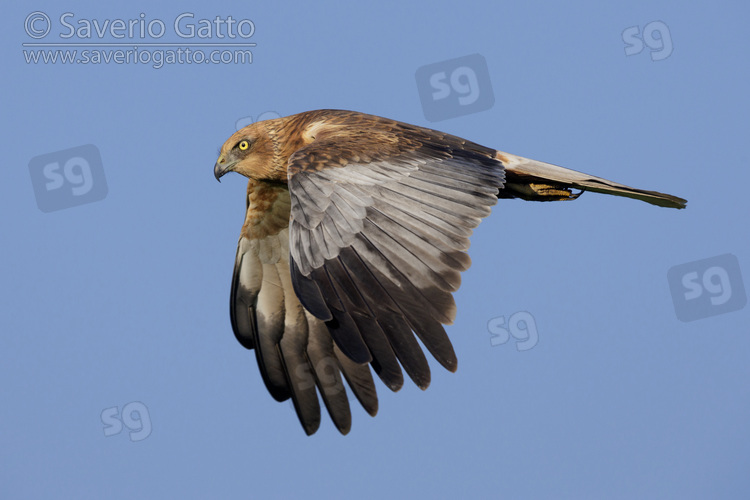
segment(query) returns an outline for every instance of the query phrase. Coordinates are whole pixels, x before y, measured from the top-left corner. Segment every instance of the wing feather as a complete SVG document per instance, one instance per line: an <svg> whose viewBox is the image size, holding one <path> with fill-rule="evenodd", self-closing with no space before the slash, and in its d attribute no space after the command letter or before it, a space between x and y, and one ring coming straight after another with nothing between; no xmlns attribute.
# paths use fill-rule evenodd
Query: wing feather
<svg viewBox="0 0 750 500"><path fill-rule="evenodd" d="M430 137L422 129L414 128L393 132L409 136L405 147L388 153L359 143L348 143L346 134L317 139L291 156L288 182L291 196L290 248L292 279L300 302L318 318L331 318L325 323L337 347L354 362L365 362L368 356L377 375L394 391L403 385L400 364L417 386L425 388L430 384L430 368L417 338L443 366L454 372L457 359L443 325L454 320L456 308L452 293L460 287L461 273L470 266L468 237L497 201L497 192L503 187L504 173L502 163L492 157L495 152L450 136Z"/></svg>
<svg viewBox="0 0 750 500"><path fill-rule="evenodd" d="M335 345L325 321L336 318L330 313L331 304L320 300L318 306L303 307L297 294L309 297L308 304L315 304L315 298L322 296L319 284L312 280L306 280L301 293L293 279L299 275L289 271L295 267L289 256L288 224L290 207L288 190L282 189L276 195L279 199L270 210L260 214L253 212L253 207L249 202L246 227L239 241L232 283L230 309L233 328L242 345L254 350L261 374L269 393L278 401L291 400L305 432L312 435L321 424L321 398L337 429L345 435L351 429L351 412L344 382L346 381L365 410L373 416L378 410L377 394L367 362L355 363ZM308 234L302 238L310 244L311 252L324 253L335 248L335 241ZM248 229L253 221L266 229L257 235ZM346 317L349 313L339 306L335 317ZM357 329L355 322L351 319L344 327ZM322 192L313 185L310 192ZM277 228L276 232L268 232L269 228ZM318 311L323 320L313 314ZM369 351L365 348L365 353L369 361Z"/></svg>
<svg viewBox="0 0 750 500"><path fill-rule="evenodd" d="M279 401L283 401L289 398L289 390L285 373L285 368L281 357L281 353L277 351L277 346L283 336L285 328L285 303L283 291L279 282L278 273L273 264L262 264L263 278L255 306L255 316L258 330L264 332L263 336L258 336L255 340L256 346L255 348L267 388L274 398Z"/></svg>

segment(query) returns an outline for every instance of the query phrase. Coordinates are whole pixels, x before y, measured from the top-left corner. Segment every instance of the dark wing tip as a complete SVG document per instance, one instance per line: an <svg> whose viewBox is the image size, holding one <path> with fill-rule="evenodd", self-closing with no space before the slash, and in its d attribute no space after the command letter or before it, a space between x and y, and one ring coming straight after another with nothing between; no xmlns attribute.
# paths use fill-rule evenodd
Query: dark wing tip
<svg viewBox="0 0 750 500"><path fill-rule="evenodd" d="M301 421L302 426L304 431L307 436L310 436L316 433L319 428L320 424L320 420L317 420L317 422L307 422Z"/></svg>

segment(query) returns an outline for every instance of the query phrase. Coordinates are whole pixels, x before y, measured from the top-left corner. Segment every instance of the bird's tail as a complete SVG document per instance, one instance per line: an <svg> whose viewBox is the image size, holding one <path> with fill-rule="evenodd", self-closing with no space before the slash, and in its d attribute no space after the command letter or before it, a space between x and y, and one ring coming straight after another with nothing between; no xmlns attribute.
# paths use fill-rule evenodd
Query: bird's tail
<svg viewBox="0 0 750 500"><path fill-rule="evenodd" d="M498 198L519 198L532 201L552 201L576 199L584 190L636 199L660 206L680 209L685 208L687 201L678 197L658 192L633 188L604 179L554 165L498 151L495 157L505 165L506 175L505 189L500 190ZM574 194L573 189L582 190Z"/></svg>

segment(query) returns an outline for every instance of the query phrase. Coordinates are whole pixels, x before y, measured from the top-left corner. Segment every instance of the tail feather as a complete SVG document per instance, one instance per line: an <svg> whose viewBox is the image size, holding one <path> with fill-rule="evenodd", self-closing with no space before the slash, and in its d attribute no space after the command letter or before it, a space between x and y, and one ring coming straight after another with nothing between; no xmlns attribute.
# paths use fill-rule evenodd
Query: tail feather
<svg viewBox="0 0 750 500"><path fill-rule="evenodd" d="M576 199L583 190L637 199L652 204L664 207L681 209L686 207L687 200L668 194L634 188L594 176L551 164L529 159L498 151L495 156L506 167L506 187L498 193L500 198L520 198L533 201L550 201ZM575 193L570 189L580 189L580 193Z"/></svg>

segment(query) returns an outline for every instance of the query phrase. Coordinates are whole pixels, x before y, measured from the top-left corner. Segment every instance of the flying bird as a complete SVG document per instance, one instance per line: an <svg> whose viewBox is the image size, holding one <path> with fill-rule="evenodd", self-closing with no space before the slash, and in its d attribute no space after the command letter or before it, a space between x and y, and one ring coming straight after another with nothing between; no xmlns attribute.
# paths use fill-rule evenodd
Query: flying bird
<svg viewBox="0 0 750 500"><path fill-rule="evenodd" d="M246 213L239 240L231 285L230 310L232 330L242 346L254 350L265 386L276 401L291 400L305 433L315 434L321 422L319 394L336 428L344 435L351 429L351 413L344 378L358 403L373 417L379 406L371 369L390 390L398 391L404 383L403 371L422 390L430 384L430 367L417 339L443 367L454 372L458 361L444 327L455 319L456 307L452 294L460 287L461 272L469 268L469 235L501 197L536 201L573 200L585 191L635 198L661 207L685 208L686 199L630 187L576 171L498 151L449 134L372 115L342 110L318 110L250 124L233 134L222 146L213 170L217 180L230 171L248 177Z"/></svg>

